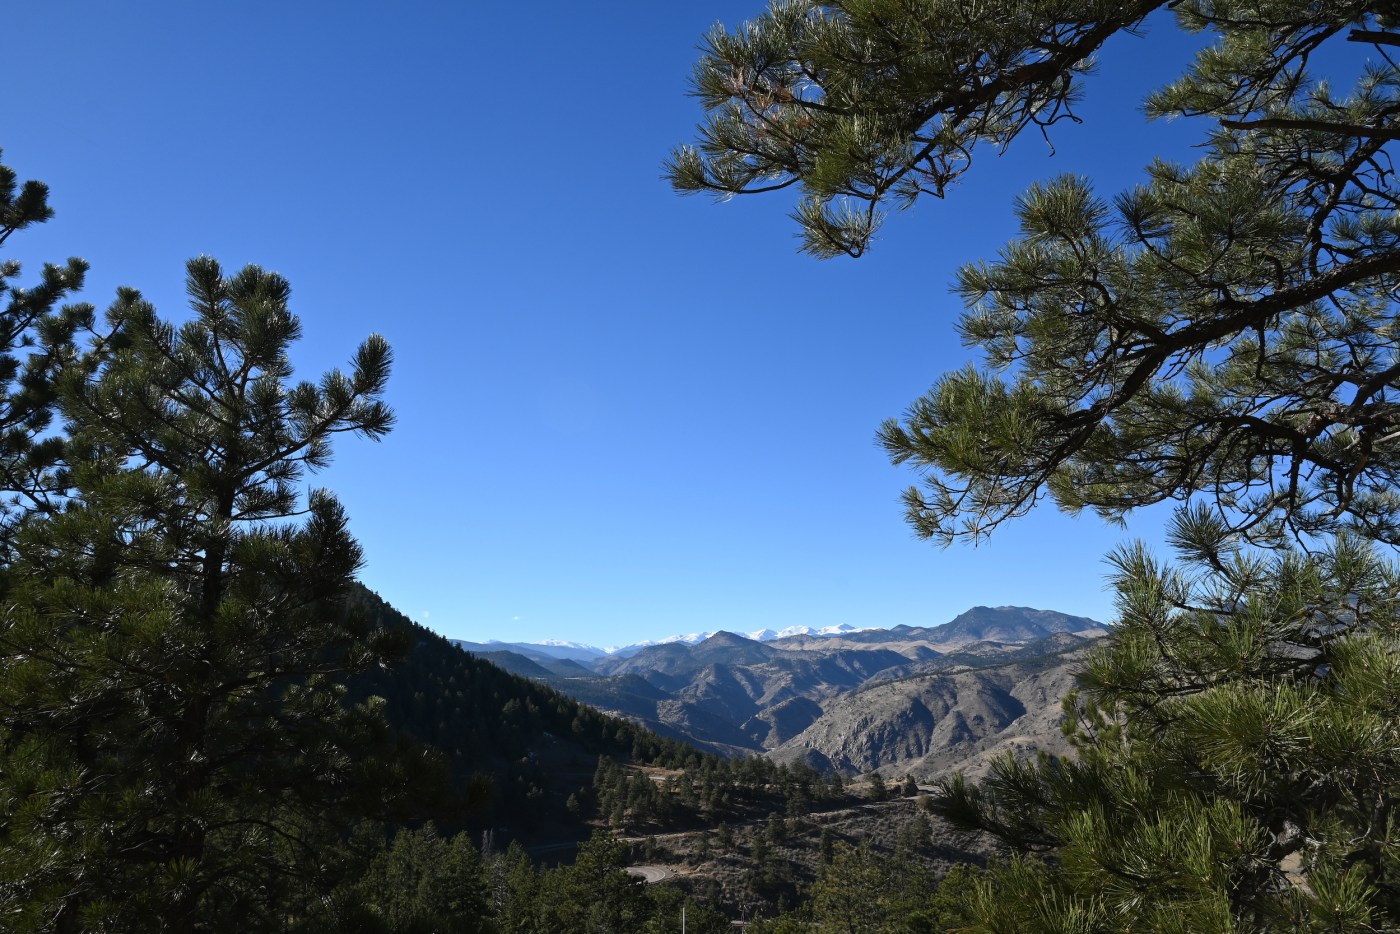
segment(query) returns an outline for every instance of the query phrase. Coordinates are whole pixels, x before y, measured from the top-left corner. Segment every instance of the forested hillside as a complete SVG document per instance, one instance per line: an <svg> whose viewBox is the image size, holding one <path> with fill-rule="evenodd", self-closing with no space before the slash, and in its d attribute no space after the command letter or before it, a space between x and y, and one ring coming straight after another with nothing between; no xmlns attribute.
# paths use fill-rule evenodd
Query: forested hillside
<svg viewBox="0 0 1400 934"><path fill-rule="evenodd" d="M372 592L357 586L350 599L351 608L365 611L376 625L409 636L406 658L398 664L361 673L350 681L352 696L361 699L374 695L384 698L386 718L396 731L426 746L440 756L459 801L436 819L457 819L472 827L500 829L502 846L513 833L529 839L543 832L552 836L582 833L578 807L567 808L569 796L587 794L599 755L671 768L697 767L712 756L679 741L663 737L621 718L605 715L549 687L508 672L453 645L450 641L408 619Z"/></svg>
<svg viewBox="0 0 1400 934"><path fill-rule="evenodd" d="M101 308L86 294L89 265L34 231L53 217L48 188L0 163L0 932L4 934L1378 934L1400 932L1400 6L1379 0L774 0L744 24L712 28L689 88L704 113L663 169L678 192L795 199L802 252L841 263L880 248L869 282L762 253L768 226L682 238L628 185L654 184L639 133L670 129L650 95L672 64L658 36L690 4L560 4L531 16L505 4L360 5L340 16L283 3L240 18L219 4L6 6L7 130L93 202L72 241L132 268L102 269ZM928 388L874 436L892 464L913 469L903 508L914 537L947 546L995 536L1046 506L1128 524L1149 510L1159 542L1119 541L1108 554L1112 625L1021 607L976 608L945 626L853 631L835 616L926 622L958 572L936 577L859 527L868 487L827 442L919 391L896 372L915 359ZM359 580L469 618L628 630L659 617L698 634L582 659L471 655L388 606ZM997 204L959 203L957 190L992 156L1100 126L1058 172L1002 200L1009 225L986 240ZM380 514L411 515L434 547L367 566L348 508L319 482L349 438L355 467L324 480ZM424 410L393 470L368 445L390 436L394 347L414 349L408 398ZM937 241L909 251L877 243L890 210L952 200ZM1076 536L1037 535L1038 552L992 567L976 585L1052 587L1053 555ZM909 319L953 283L970 355ZM1146 53L1118 66L1114 79L1173 62L1146 94L1088 81L1120 40ZM1125 175L1119 150L1138 143L1139 116L1187 129ZM757 641L712 626L809 622L832 634ZM201 250L243 252L297 271L309 290L243 257L230 267ZM979 244L957 272L933 265L949 247ZM541 127L569 141L548 165L538 158Z"/></svg>
<svg viewBox="0 0 1400 934"><path fill-rule="evenodd" d="M473 658L413 624L353 581L364 559L336 497L301 481L328 463L337 434L381 438L394 421L382 398L393 355L377 334L362 342L345 370L294 383L288 350L301 335L286 279L253 265L230 273L210 257L186 263L189 319L173 326L136 289L122 288L104 316L85 303L59 304L82 284L87 265L47 266L34 286L19 287L20 264L0 262L0 483L6 494L0 513L0 864L0 925L7 931L435 930L490 927L467 868L490 856L469 836L457 836L443 859L413 865L412 873L456 872L423 906L401 914L401 862L421 821L435 818L504 842L538 832L585 836L581 806L600 753L666 765L700 764L705 757ZM0 165L0 240L50 218L46 187ZM558 910L585 910L571 895Z"/></svg>

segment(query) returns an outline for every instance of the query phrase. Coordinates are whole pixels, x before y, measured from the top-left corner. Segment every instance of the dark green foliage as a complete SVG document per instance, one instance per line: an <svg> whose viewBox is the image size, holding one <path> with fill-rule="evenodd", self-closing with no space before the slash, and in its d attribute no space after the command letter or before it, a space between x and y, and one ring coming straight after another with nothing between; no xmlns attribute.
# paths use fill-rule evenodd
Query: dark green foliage
<svg viewBox="0 0 1400 934"><path fill-rule="evenodd" d="M719 934L730 929L727 920L668 885L647 885L622 871L625 864L625 846L600 831L581 847L574 865L535 873L519 855L504 857L508 867L497 922L501 931L522 934L555 934L562 931L589 934L668 932L679 930L684 905L687 930L707 934Z"/></svg>
<svg viewBox="0 0 1400 934"><path fill-rule="evenodd" d="M494 856L488 859L489 877L492 884L493 902L500 930L520 934L533 930L540 883L536 868L518 843L512 843L503 855Z"/></svg>
<svg viewBox="0 0 1400 934"><path fill-rule="evenodd" d="M977 867L962 862L953 866L939 882L928 903L927 910L939 924L938 930L963 931L968 920L967 907L975 892L978 883L984 871Z"/></svg>
<svg viewBox="0 0 1400 934"><path fill-rule="evenodd" d="M985 828L1029 851L1054 849L1059 869L1023 860L995 874L996 894L977 899L974 914L984 929L1054 930L1046 919L1070 911L1087 930L1117 930L1126 922L1145 930L1376 930L1400 924L1400 863L1393 852L1400 781L1400 570L1361 542L1343 537L1324 553L1264 558L1240 554L1219 569L1165 568L1136 548L1119 553L1120 628L1091 659L1081 679L1084 693L1073 705L1077 759L1024 764L1003 760L980 788L952 781L938 810L964 825Z"/></svg>
<svg viewBox="0 0 1400 934"><path fill-rule="evenodd" d="M338 503L326 492L298 493L303 471L325 465L335 433L384 434L392 418L380 398L388 372L388 348L374 337L357 352L353 371L291 386L286 350L299 333L284 280L253 267L227 278L213 260L199 258L188 266L194 317L180 328L164 323L135 291L124 290L108 314L108 330L80 356L70 352L50 388L67 429L62 452L63 509L30 509L15 533L19 546L2 579L13 608L0 628L5 654L0 703L0 901L7 931L124 929L201 930L315 927L353 916L388 930L463 928L476 895L433 876L417 890L356 906L325 901L326 892L399 891L394 879L430 866L457 877L475 852L427 833L401 834L387 852L340 845L356 819L467 818L475 824L548 822L565 797L534 750L567 735L574 755L629 752L650 761L680 763L694 752L475 659L406 620L351 581L361 559ZM438 772L450 779L457 801L440 793ZM362 889L344 888L362 873ZM407 665L384 664L407 653Z"/></svg>
<svg viewBox="0 0 1400 934"><path fill-rule="evenodd" d="M551 688L510 673L459 648L441 636L414 623L369 591L356 585L350 604L386 630L398 634L409 646L404 664L362 672L350 681L351 698L382 697L386 718L399 734L431 748L442 756L459 799L457 807L426 815L478 828L506 825L517 831L577 826L580 816L589 816L582 801L577 815L566 804L587 779L586 764L600 755L622 756L637 752L641 763L672 766L702 758L694 748L585 706Z"/></svg>
<svg viewBox="0 0 1400 934"><path fill-rule="evenodd" d="M326 855L355 816L385 816L413 786L415 753L395 746L376 705L347 706L340 675L391 658L402 642L351 611L344 599L361 558L338 502L320 490L303 503L295 487L304 470L327 462L331 437L348 430L376 438L389 428L390 414L379 398L388 374L389 348L376 337L359 348L351 375L331 372L318 384L289 385L288 345L299 335L285 280L251 266L227 279L214 261L200 258L188 266L194 317L179 329L164 323L134 291L124 290L107 316L111 333L60 374L58 402L68 434L64 455L71 497L60 512L34 511L18 526L16 557L4 570L9 609L0 625L0 910L7 930L203 930L284 927L311 915L316 891L334 883L339 866Z"/></svg>
<svg viewBox="0 0 1400 934"><path fill-rule="evenodd" d="M0 522L0 789L0 926L6 931L495 931L495 918L536 917L540 929L652 930L682 906L676 892L643 890L620 872L617 846L600 839L584 849L575 868L540 875L514 850L503 874L462 836L401 828L387 847L380 828L431 816L521 822L560 790L537 750L567 735L572 760L610 753L661 764L701 763L695 751L501 672L411 624L352 581L362 559L337 501L323 490L302 491L305 473L327 465L336 434L382 437L393 418L381 399L391 363L387 344L373 336L360 347L347 374L335 370L314 383L293 383L287 352L300 334L285 279L252 266L228 277L212 258L187 264L192 317L180 326L165 323L135 290L121 289L99 332L90 306L54 307L81 279L86 266L48 267L34 289L16 288L17 264L0 265L0 493L8 496ZM0 239L51 216L44 188L0 165ZM718 930L723 921L690 903L695 930Z"/></svg>
<svg viewBox="0 0 1400 934"><path fill-rule="evenodd" d="M907 207L925 193L939 197L968 167L980 143L1002 148L1027 127L1044 128L1071 117L1079 79L1094 52L1115 32L1131 28L1160 2L1115 3L1092 0L1046 3L1021 2L992 12L960 0L774 0L766 14L732 33L717 28L706 37L703 57L695 69L691 87L708 113L697 146L677 149L666 166L670 181L682 193L709 192L719 197L797 187L804 194L794 215L802 226L805 250L817 256L861 255L878 227L886 201Z"/></svg>
<svg viewBox="0 0 1400 934"><path fill-rule="evenodd" d="M669 885L646 885L624 871L626 846L599 832L581 846L574 864L540 871L515 844L503 854L481 854L463 833L449 839L438 836L430 825L419 831L401 830L387 849L379 848L362 877L335 893L329 929L390 934L497 934L556 934L562 932L609 934L661 934L679 930L684 910L687 931L716 934L729 930L728 920Z"/></svg>
<svg viewBox="0 0 1400 934"><path fill-rule="evenodd" d="M896 853L906 857L924 850L931 844L932 825L927 815L923 810L919 810L913 819L901 827L896 842Z"/></svg>
<svg viewBox="0 0 1400 934"><path fill-rule="evenodd" d="M882 775L877 771L871 771L867 777L869 788L869 796L872 801L883 801L888 797L889 791Z"/></svg>
<svg viewBox="0 0 1400 934"><path fill-rule="evenodd" d="M696 837L692 849L692 854L697 862L702 863L710 859L714 852L714 846L712 834L708 831L702 831Z"/></svg>
<svg viewBox="0 0 1400 934"><path fill-rule="evenodd" d="M806 890L803 904L797 910L754 926L762 934L930 934L947 930L960 930L965 917L963 905L979 871L969 866L957 866L939 883L924 865L906 857L881 857L865 849L839 844L823 865L817 880Z"/></svg>
<svg viewBox="0 0 1400 934"><path fill-rule="evenodd" d="M609 758L600 759L592 782L598 815L609 818L614 827L673 829L738 819L756 819L767 813L771 822L779 817L771 808L781 805L783 813L795 818L808 814L816 805L845 800L843 792L834 790L813 768L800 764L778 764L760 757L731 760L692 751L685 757L683 770L658 783L642 771L624 768Z"/></svg>
<svg viewBox="0 0 1400 934"><path fill-rule="evenodd" d="M811 916L820 929L866 934L932 932L938 930L927 904L934 881L919 864L899 859L881 859L866 850L839 845L808 894Z"/></svg>
<svg viewBox="0 0 1400 934"><path fill-rule="evenodd" d="M60 503L66 488L60 467L61 439L51 434L55 374L75 354L73 342L76 331L92 322L92 307L85 305L57 308L63 297L81 288L88 266L84 261L71 257L64 266L46 264L38 283L25 289L16 283L22 268L16 260L0 261L0 385L0 509L0 544L6 564L9 560L14 521L31 509L51 509ZM16 171L0 162L0 245L5 244L14 233L50 219L54 213L48 202L48 186L31 179L20 185Z"/></svg>
<svg viewBox="0 0 1400 934"><path fill-rule="evenodd" d="M574 865L542 875L533 908L533 929L543 931L628 931L640 929L649 910L643 883L622 871L626 864L626 846L599 832L580 848Z"/></svg>
<svg viewBox="0 0 1400 934"><path fill-rule="evenodd" d="M341 923L365 931L381 930L395 934L485 934L497 930L490 918L493 910L484 860L464 833L444 840L430 824L418 831L399 831L391 845L378 853L363 876L340 895L340 901L355 906L344 910Z"/></svg>
<svg viewBox="0 0 1400 934"><path fill-rule="evenodd" d="M986 363L947 375L879 436L892 460L918 468L926 483L905 495L915 531L942 543L981 536L1045 500L1119 521L1137 507L1171 500L1180 504L1169 538L1183 565L1165 568L1136 546L1115 554L1121 621L1083 673L1082 694L1068 705L1078 756L1066 761L1002 762L980 787L951 781L936 809L967 826L987 830L1028 853L965 889L966 931L1375 931L1400 927L1395 853L1398 572L1373 544L1400 545L1400 345L1393 330L1400 268L1400 200L1392 174L1400 108L1400 19L1389 3L1192 0L1171 5L1181 26L1214 39L1178 80L1148 98L1148 116L1203 118L1202 158L1192 167L1154 161L1142 186L1108 201L1074 175L1032 187L1016 204L1022 232L994 261L966 266L957 284L968 309L958 328ZM1022 130L1064 117L1089 52L1163 4L1011 3L988 8L940 0L782 2L735 34L714 32L694 78L710 117L698 146L672 158L672 180L682 191L749 192L800 184L806 249L823 256L864 251L884 203L942 194L982 142L1005 145Z"/></svg>
<svg viewBox="0 0 1400 934"><path fill-rule="evenodd" d="M928 471L926 489L907 491L908 516L921 535L946 542L963 535L975 538L1047 497L1069 512L1088 508L1114 521L1139 506L1206 493L1233 520L1225 531L1264 544L1349 529L1395 543L1397 536L1397 467L1386 438L1399 426L1391 399L1395 358L1388 295L1400 266L1394 231L1373 230L1366 242L1352 242L1351 223L1386 224L1377 217L1329 217L1298 189L1325 185L1343 201L1375 181L1356 177L1342 182L1285 175L1289 167L1268 165L1249 138L1219 137L1209 158L1192 168L1153 165L1148 184L1108 204L1094 196L1086 180L1068 177L1031 189L1017 204L1024 236L1006 248L996 263L964 268L959 287L970 308L958 325L967 342L983 348L989 368L948 374L899 421L886 422L880 437L893 460ZM1353 157L1349 143L1312 158L1345 162ZM1315 223L1334 231L1317 247L1308 241Z"/></svg>
<svg viewBox="0 0 1400 934"><path fill-rule="evenodd" d="M979 536L1048 497L1066 510L1091 509L1114 520L1145 504L1206 494L1231 516L1230 531L1267 544L1346 529L1394 543L1400 540L1400 468L1394 446L1396 357L1390 322L1400 267L1400 209L1390 168L1400 83L1392 57L1394 12L1386 3L1196 2L1172 4L1181 26L1219 36L1179 80L1148 99L1150 116L1206 116L1204 158L1193 167L1154 162L1145 184L1112 200L1095 196L1088 180L1069 175L1030 189L1016 205L1023 232L994 262L966 266L957 285L968 306L958 330L985 355L986 366L948 374L880 435L892 459L919 469L928 482L905 496L915 530L941 542ZM988 17L960 0L781 2L734 34L713 33L695 75L696 93L711 112L698 149L679 150L670 167L677 188L729 194L799 184L809 195L799 212L810 250L822 254L863 251L883 202L910 203L925 192L937 194L968 165L978 142L1005 145L1022 130L1065 117L1088 56L1113 33L1130 32L1158 3L1011 3ZM1335 84L1308 72L1325 48L1349 75Z"/></svg>
<svg viewBox="0 0 1400 934"><path fill-rule="evenodd" d="M680 921L684 917L686 931L698 934L732 934L733 929L728 919L705 900L698 900L685 894L677 887L670 885L657 885L649 887L647 894L651 905L648 918L641 930L647 934L672 934L680 929Z"/></svg>

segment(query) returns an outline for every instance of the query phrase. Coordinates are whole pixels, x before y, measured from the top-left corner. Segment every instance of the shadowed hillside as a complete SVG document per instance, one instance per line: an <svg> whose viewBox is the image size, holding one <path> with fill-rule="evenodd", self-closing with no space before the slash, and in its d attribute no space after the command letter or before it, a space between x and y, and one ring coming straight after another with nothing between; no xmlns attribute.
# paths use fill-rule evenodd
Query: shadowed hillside
<svg viewBox="0 0 1400 934"><path fill-rule="evenodd" d="M626 719L603 714L547 685L511 673L469 653L404 616L372 592L359 586L352 600L379 624L410 635L410 650L402 663L361 675L351 682L352 696L360 700L374 694L385 699L388 718L399 734L431 748L440 756L456 801L449 813L425 816L445 817L527 840L562 833L583 833L583 824L568 806L568 798L588 789L599 755L671 767L700 764L706 756L684 742L663 737Z"/></svg>

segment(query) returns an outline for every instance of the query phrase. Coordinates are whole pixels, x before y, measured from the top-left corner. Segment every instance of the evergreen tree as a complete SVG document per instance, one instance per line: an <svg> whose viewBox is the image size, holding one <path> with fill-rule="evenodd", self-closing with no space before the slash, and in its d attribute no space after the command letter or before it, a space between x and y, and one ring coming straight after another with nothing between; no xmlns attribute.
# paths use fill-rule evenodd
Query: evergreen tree
<svg viewBox="0 0 1400 934"><path fill-rule="evenodd" d="M913 818L900 826L896 839L896 855L907 857L923 850L931 843L932 827L931 822L924 811L918 810Z"/></svg>
<svg viewBox="0 0 1400 934"><path fill-rule="evenodd" d="M17 557L7 570L8 611L0 625L0 910L7 931L280 929L310 922L336 878L333 845L357 815L382 816L408 780L406 751L394 749L376 705L346 706L341 675L394 657L402 645L347 608L344 597L362 558L340 506L328 492L298 493L303 473L326 465L336 433L382 437L393 419L381 399L390 363L389 347L377 336L361 345L349 376L333 370L316 383L291 384L287 350L300 332L283 278L251 266L228 278L211 258L187 266L193 317L179 328L163 322L135 291L123 290L107 315L114 340L99 341L61 373L58 398L68 435L65 454L71 498L60 512L33 513L17 530Z"/></svg>
<svg viewBox="0 0 1400 934"><path fill-rule="evenodd" d="M905 495L915 531L943 542L982 535L1048 497L1067 510L1092 509L1114 520L1140 505L1206 493L1234 517L1230 530L1270 544L1346 528L1392 542L1400 538L1394 348L1389 322L1400 274L1400 205L1388 165L1396 140L1397 70L1389 54L1399 35L1388 4L1194 1L1172 5L1183 28L1219 36L1179 80L1148 99L1151 116L1209 118L1204 158L1194 167L1154 162L1145 184L1108 202L1094 195L1087 179L1069 176L1032 188L1016 206L1024 232L995 262L969 265L957 284L969 306L958 331L985 354L987 367L949 373L880 436L892 458L924 471L927 485ZM822 254L863 251L883 203L911 204L923 193L941 194L968 167L979 143L1007 146L1026 128L1046 128L1068 115L1093 52L1114 33L1132 32L1159 3L1012 3L994 17L961 0L843 0L831 3L781 2L736 33L713 32L695 74L695 92L711 113L698 146L677 151L670 174L678 189L727 195L800 185L809 195L799 210L809 249ZM1346 91L1306 71L1326 45L1361 75Z"/></svg>
<svg viewBox="0 0 1400 934"><path fill-rule="evenodd" d="M873 771L868 774L867 779L869 786L869 797L875 801L884 801L888 796L888 788L881 774L877 771Z"/></svg>
<svg viewBox="0 0 1400 934"><path fill-rule="evenodd" d="M881 858L862 848L842 844L837 846L830 861L824 863L809 893L809 907L817 930L853 934L929 934L938 929L928 904L933 884L928 872L918 864L899 858Z"/></svg>
<svg viewBox="0 0 1400 934"><path fill-rule="evenodd" d="M625 846L599 830L580 847L574 865L541 875L536 905L535 927L526 929L541 932L568 931L593 932L640 930L651 911L642 882L625 873Z"/></svg>
<svg viewBox="0 0 1400 934"><path fill-rule="evenodd" d="M829 827L823 827L820 832L818 846L820 864L824 866L830 863L834 855L835 839Z"/></svg>
<svg viewBox="0 0 1400 934"><path fill-rule="evenodd" d="M1027 852L1054 851L1058 866L1022 860L992 875L970 912L984 930L1058 930L1055 919L1071 912L1086 931L1391 930L1400 922L1400 860L1395 851L1400 785L1400 570L1359 539L1344 537L1314 555L1236 553L1218 569L1188 551L1184 567L1162 566L1138 546L1117 553L1120 625L1081 673L1082 699L1070 705L1077 756L1070 760L999 761L981 787L952 780L938 810L962 826L986 829Z"/></svg>
<svg viewBox="0 0 1400 934"><path fill-rule="evenodd" d="M678 150L669 169L678 189L726 195L801 186L805 249L822 256L863 253L886 205L944 195L984 143L1006 147L1022 132L1068 118L1093 52L1116 33L1133 33L1154 8L1170 6L1184 29L1210 32L1216 41L1147 102L1148 115L1208 120L1202 159L1193 166L1154 162L1144 184L1107 202L1083 178L1066 177L1033 187L1016 204L1023 233L993 262L966 266L957 283L968 308L958 328L987 364L950 374L879 434L891 458L921 470L926 484L905 494L915 531L943 543L982 536L1044 500L1118 520L1144 504L1179 502L1169 541L1182 563L1169 567L1134 545L1115 554L1120 624L1089 662L1068 709L1075 758L999 764L981 787L951 781L937 809L966 826L989 830L1029 855L964 886L957 911L975 931L1376 931L1400 926L1395 851L1396 569L1378 547L1400 545L1399 351L1393 325L1400 272L1400 204L1392 169L1400 109L1400 22L1391 4L1356 2L1011 3L992 9L955 0L781 2L737 33L712 32L695 86L710 114L697 147ZM1327 60L1344 80L1324 80L1309 69Z"/></svg>
<svg viewBox="0 0 1400 934"><path fill-rule="evenodd" d="M0 395L0 511L0 563L9 564L14 523L29 511L54 508L61 503L65 488L60 459L62 440L51 433L55 376L74 354L73 342L76 331L92 321L92 307L85 305L57 307L65 296L81 288L88 267L84 261L72 257L62 266L46 264L38 283L25 289L16 283L22 268L17 261L0 262ZM4 245L14 233L51 219L54 213L48 202L48 186L31 179L20 185L16 171L0 162L0 245Z"/></svg>
<svg viewBox="0 0 1400 934"><path fill-rule="evenodd" d="M1110 3L1103 0L1072 0L1057 4L1016 3L994 17L964 0L773 0L767 13L730 34L718 27L705 38L704 55L693 71L692 91L708 112L696 145L678 147L666 165L669 179L681 193L708 192L720 198L794 188L804 193L794 216L802 226L803 249L817 256L862 255L881 222L886 201L908 206L927 193L939 197L967 170L980 144L1004 147L1026 128L1044 130L1072 116L1080 78L1103 43L1116 32L1132 29L1163 2Z"/></svg>
<svg viewBox="0 0 1400 934"><path fill-rule="evenodd" d="M540 901L540 878L529 858L517 842L512 842L506 853L495 858L489 866L498 882L495 888L494 903L501 931L522 933L536 930L535 919Z"/></svg>
<svg viewBox="0 0 1400 934"><path fill-rule="evenodd" d="M713 851L713 847L710 833L708 830L700 831L696 837L693 849L693 855L697 863L704 863L710 859Z"/></svg>
<svg viewBox="0 0 1400 934"><path fill-rule="evenodd" d="M352 886L352 898L362 906L358 920L364 927L400 934L432 934L494 932L486 871L480 854L464 833L444 840L430 823L418 831L401 830L394 838L392 845L378 854L363 877Z"/></svg>

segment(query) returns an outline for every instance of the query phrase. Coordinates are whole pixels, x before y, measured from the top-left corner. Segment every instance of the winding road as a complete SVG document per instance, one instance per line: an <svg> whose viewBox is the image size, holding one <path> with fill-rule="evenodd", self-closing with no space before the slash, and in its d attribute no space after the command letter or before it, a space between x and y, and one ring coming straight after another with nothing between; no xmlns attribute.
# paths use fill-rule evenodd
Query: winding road
<svg viewBox="0 0 1400 934"><path fill-rule="evenodd" d="M625 868L627 873L638 877L648 884L654 884L664 881L672 875L672 871L664 867L656 866L632 866Z"/></svg>

